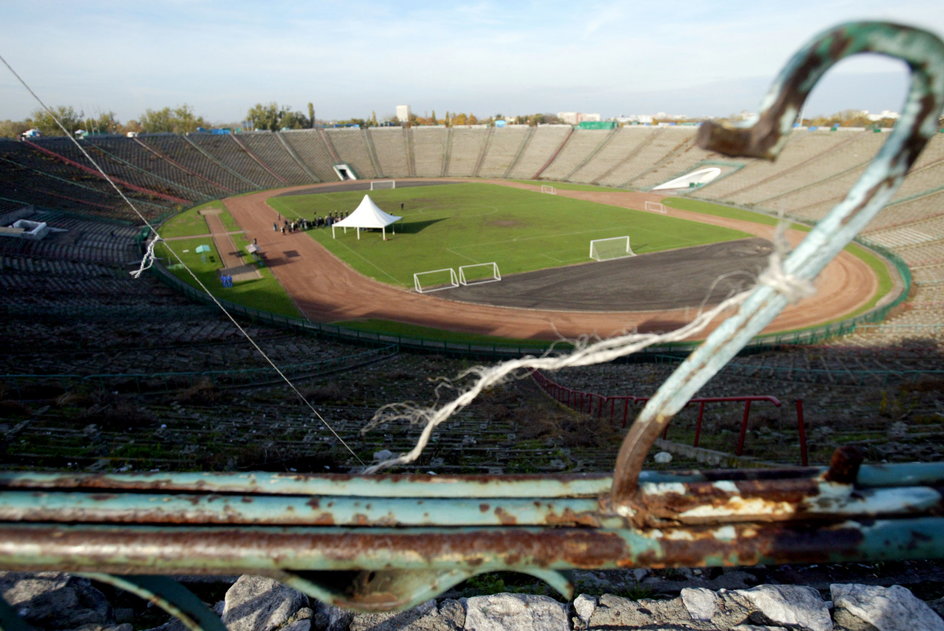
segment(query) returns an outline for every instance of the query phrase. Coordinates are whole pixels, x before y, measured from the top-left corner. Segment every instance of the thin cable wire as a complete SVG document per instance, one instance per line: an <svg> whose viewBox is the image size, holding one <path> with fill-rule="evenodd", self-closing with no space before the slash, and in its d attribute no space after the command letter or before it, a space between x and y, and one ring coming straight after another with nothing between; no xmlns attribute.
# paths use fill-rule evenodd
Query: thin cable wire
<svg viewBox="0 0 944 631"><path fill-rule="evenodd" d="M167 249L186 270L201 289L226 316L260 355L285 382L314 415L348 451L362 467L366 465L343 439L256 342L248 332L243 328L224 306L209 290L173 249L169 247ZM57 125L73 143L153 234L155 240L161 239L158 232L123 192L65 127L57 116L31 88L27 83L12 67L1 54L0 60L19 82L53 119Z"/></svg>

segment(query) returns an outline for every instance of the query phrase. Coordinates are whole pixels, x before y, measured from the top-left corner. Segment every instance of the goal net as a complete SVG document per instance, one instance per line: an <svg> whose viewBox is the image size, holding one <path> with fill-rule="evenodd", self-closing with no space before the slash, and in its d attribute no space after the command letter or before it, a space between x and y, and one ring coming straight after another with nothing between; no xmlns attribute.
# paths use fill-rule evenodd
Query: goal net
<svg viewBox="0 0 944 631"><path fill-rule="evenodd" d="M644 204L644 208L646 211L650 211L659 213L663 214L667 214L665 207L661 202L645 201Z"/></svg>
<svg viewBox="0 0 944 631"><path fill-rule="evenodd" d="M472 285L476 284L500 281L501 278L498 266L496 262L465 265L459 267L459 283L462 285Z"/></svg>
<svg viewBox="0 0 944 631"><path fill-rule="evenodd" d="M541 185L541 192L549 194L556 195L556 189L554 186L546 185Z"/></svg>
<svg viewBox="0 0 944 631"><path fill-rule="evenodd" d="M396 189L396 180L383 180L381 181L370 181L370 190L387 189Z"/></svg>
<svg viewBox="0 0 944 631"><path fill-rule="evenodd" d="M459 282L454 268L445 268L443 269L414 273L414 288L419 293L426 293L446 289L459 287Z"/></svg>
<svg viewBox="0 0 944 631"><path fill-rule="evenodd" d="M630 246L630 237L628 235L618 237L590 240L590 258L599 261L635 256Z"/></svg>

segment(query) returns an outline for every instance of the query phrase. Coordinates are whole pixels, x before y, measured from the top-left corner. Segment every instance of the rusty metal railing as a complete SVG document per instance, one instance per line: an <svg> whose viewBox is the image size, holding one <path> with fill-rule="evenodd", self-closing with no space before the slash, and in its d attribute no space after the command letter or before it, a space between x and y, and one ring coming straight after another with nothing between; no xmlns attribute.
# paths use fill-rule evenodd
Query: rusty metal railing
<svg viewBox="0 0 944 631"><path fill-rule="evenodd" d="M573 410L600 419L607 415L610 422L614 422L619 416L624 429L628 424L631 404L646 404L650 398L631 395L602 395L569 388L552 380L540 371L535 370L531 373L531 377L538 387L557 402ZM692 442L692 447L699 447L706 406L710 404L737 403L743 405L740 426L734 452L735 456L742 456L745 445L752 403L757 402L771 403L779 409L783 402L771 395L742 395L740 396L708 397L696 397L689 400L685 405L697 405L697 411ZM803 425L802 400L795 400L797 431L801 465L807 466L807 448L805 432ZM661 434L663 440L667 439L668 424Z"/></svg>
<svg viewBox="0 0 944 631"><path fill-rule="evenodd" d="M704 124L699 135L704 145L728 153L772 158L779 151L803 101L825 71L844 56L872 51L904 60L911 70L911 85L901 119L870 166L845 198L783 262L781 271L762 282L657 391L629 430L611 475L506 476L194 474L85 475L24 473L0 473L0 568L26 571L59 570L81 573L151 598L194 629L221 630L223 625L193 595L159 575L252 573L272 576L320 600L360 610L397 609L417 604L478 573L510 569L542 578L563 594L570 595L569 569L730 565L944 557L944 463L866 466L854 449L839 448L828 468L671 473L657 474L640 470L647 452L681 406L788 303L792 284L812 279L888 201L936 127L944 99L944 44L928 31L871 21L843 25L821 34L792 59L773 87L756 122L746 129ZM25 628L10 606L0 600L0 624L5 629Z"/></svg>

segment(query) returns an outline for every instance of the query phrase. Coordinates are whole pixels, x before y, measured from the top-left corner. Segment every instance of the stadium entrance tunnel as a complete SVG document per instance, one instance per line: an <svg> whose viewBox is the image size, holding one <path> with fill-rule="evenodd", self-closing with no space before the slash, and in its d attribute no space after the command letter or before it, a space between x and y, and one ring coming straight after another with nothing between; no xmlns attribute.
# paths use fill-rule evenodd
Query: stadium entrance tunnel
<svg viewBox="0 0 944 631"><path fill-rule="evenodd" d="M702 186L711 182L721 175L721 169L717 167L709 167L694 171L654 187L653 191L661 190L684 189Z"/></svg>

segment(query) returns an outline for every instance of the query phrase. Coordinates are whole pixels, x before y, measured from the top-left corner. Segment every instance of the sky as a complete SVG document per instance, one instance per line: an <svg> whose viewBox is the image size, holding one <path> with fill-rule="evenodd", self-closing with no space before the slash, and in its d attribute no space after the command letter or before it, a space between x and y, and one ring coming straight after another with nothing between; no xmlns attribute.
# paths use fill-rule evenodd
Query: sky
<svg viewBox="0 0 944 631"><path fill-rule="evenodd" d="M90 116L112 111L124 123L148 110L187 104L212 124L241 122L254 104L274 102L305 113L311 101L320 120L393 116L397 104L408 104L417 115L464 112L482 116L578 111L613 116L662 112L692 116L723 116L756 109L769 84L792 54L817 32L848 20L880 19L915 25L944 36L944 9L940 0L794 0L790 2L761 0L563 1L384 2L369 0L0 0L0 54L48 106L68 105ZM803 114L813 116L848 109L899 110L907 77L901 63L876 56L859 56L836 65L812 95ZM7 68L0 65L0 120L23 120L40 106Z"/></svg>

